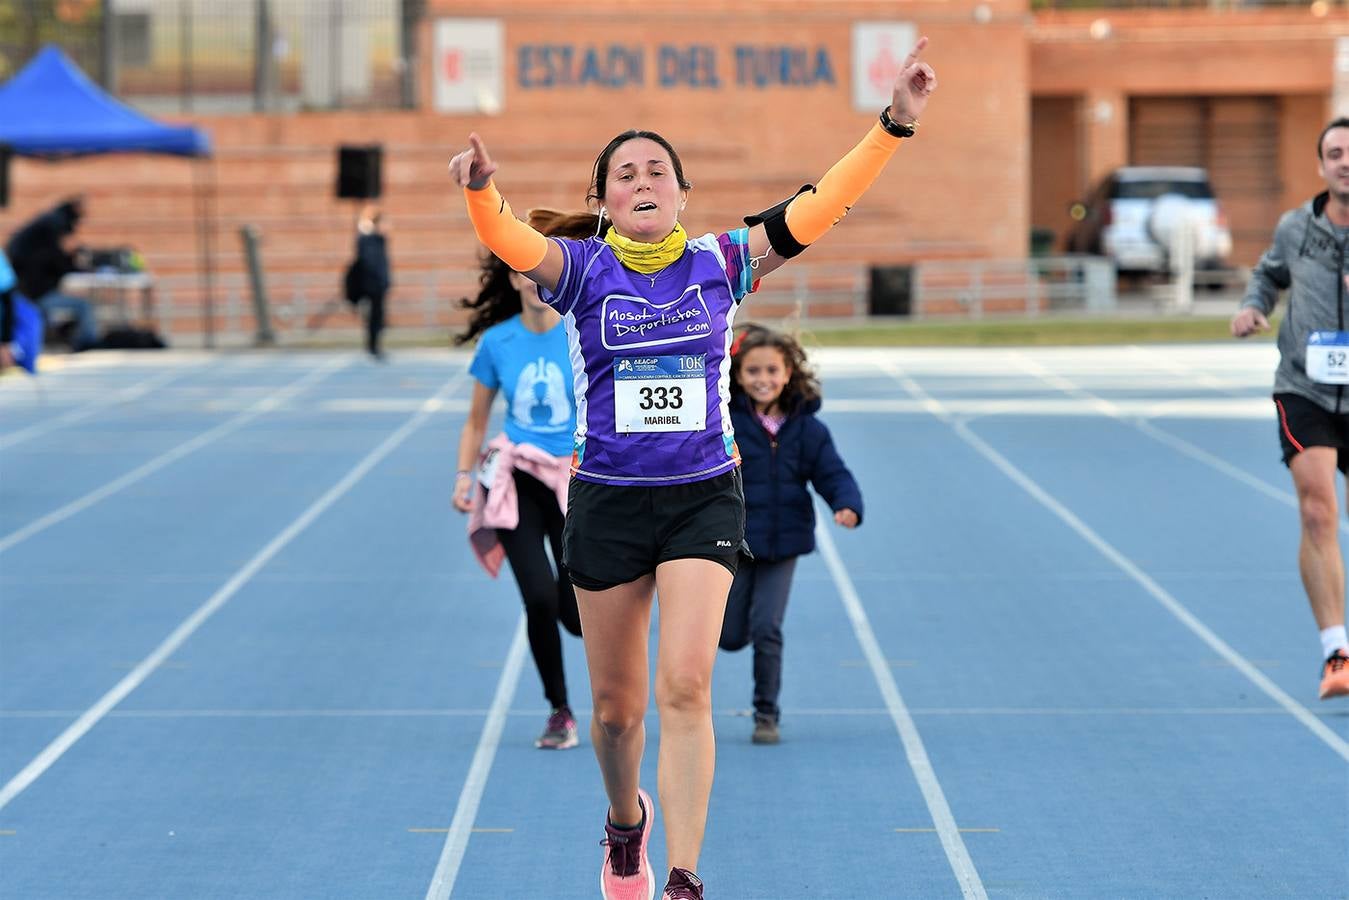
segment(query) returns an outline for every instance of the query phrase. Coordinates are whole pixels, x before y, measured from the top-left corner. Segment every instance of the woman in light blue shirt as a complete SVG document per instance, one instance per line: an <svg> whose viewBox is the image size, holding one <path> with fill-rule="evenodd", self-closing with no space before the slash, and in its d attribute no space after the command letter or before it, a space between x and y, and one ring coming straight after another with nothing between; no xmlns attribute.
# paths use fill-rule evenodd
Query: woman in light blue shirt
<svg viewBox="0 0 1349 900"><path fill-rule="evenodd" d="M474 314L456 343L479 341L469 371L475 382L470 411L461 434L453 500L456 509L470 514L469 537L480 562L495 578L504 555L514 573L525 607L530 648L552 711L536 746L543 749L565 749L578 745L578 733L567 695L559 623L575 636L582 633L575 594L562 562L562 533L576 421L576 405L566 332L559 315L539 299L536 284L509 269L498 257L485 259L481 289L475 298L463 302ZM580 238L593 228L594 217L535 210L530 223L544 233ZM505 398L504 432L484 446L490 413L499 392Z"/></svg>

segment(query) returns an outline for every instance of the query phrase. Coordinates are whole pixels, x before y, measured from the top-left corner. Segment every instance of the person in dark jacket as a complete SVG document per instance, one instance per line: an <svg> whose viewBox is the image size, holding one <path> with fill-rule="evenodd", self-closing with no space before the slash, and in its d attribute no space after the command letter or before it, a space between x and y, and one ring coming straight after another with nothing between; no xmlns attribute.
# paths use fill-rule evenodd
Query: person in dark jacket
<svg viewBox="0 0 1349 900"><path fill-rule="evenodd" d="M368 304L366 312L366 350L375 360L383 360L384 356L379 342L385 323L385 297L391 285L391 271L387 249L387 240L380 212L374 205L367 205L362 211L358 220L355 253L355 303L364 298Z"/></svg>
<svg viewBox="0 0 1349 900"><path fill-rule="evenodd" d="M745 539L753 558L741 562L730 590L719 647L733 652L754 644L754 744L778 743L784 617L797 558L814 550L815 511L808 487L812 485L833 511L836 524L850 529L860 524L864 506L858 484L836 450L827 427L815 416L821 405L819 385L798 342L790 336L752 325L732 345L731 413L742 465L746 513Z"/></svg>
<svg viewBox="0 0 1349 900"><path fill-rule="evenodd" d="M71 349L78 351L92 347L98 340L97 327L93 306L84 299L63 294L59 290L60 281L68 273L84 268L77 258L81 251L73 246L73 236L84 213L83 198L76 196L68 199L34 219L13 234L5 248L18 280L18 292L38 305L47 319L57 312L69 312L73 317L76 325L71 337Z"/></svg>

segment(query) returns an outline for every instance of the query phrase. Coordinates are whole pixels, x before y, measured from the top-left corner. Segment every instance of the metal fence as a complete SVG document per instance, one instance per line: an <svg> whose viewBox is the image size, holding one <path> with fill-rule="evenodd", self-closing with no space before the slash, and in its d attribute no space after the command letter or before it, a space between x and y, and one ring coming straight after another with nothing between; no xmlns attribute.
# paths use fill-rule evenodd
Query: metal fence
<svg viewBox="0 0 1349 900"><path fill-rule="evenodd" d="M1002 260L921 261L908 268L909 298L904 318L911 320L969 319L1061 315L1108 315L1133 310L1184 312L1163 283L1132 295L1117 295L1114 264L1100 257L1074 256ZM268 320L260 323L247 274L230 272L217 279L212 329L215 338L223 347L251 344L263 330L270 331L281 344L343 338L356 334L362 325L351 307L339 298L339 276L333 272L281 272L265 274ZM795 320L816 322L858 320L889 312L877 305L875 270L866 264L795 264L763 283L744 315L758 321ZM455 301L475 291L477 271L427 270L401 273L387 306L390 329L399 334L443 335L463 326L464 314ZM158 278L146 318L175 346L196 346L204 342L203 308L199 281L192 275ZM1226 294L1210 294L1202 286L1200 296L1235 304Z"/></svg>
<svg viewBox="0 0 1349 900"><path fill-rule="evenodd" d="M916 265L913 278L911 313L916 318L958 317L978 319L987 315L1028 316L1065 313L1109 313L1117 308L1116 274L1113 262L1105 258L1089 256L1062 256L1004 260L934 261Z"/></svg>
<svg viewBox="0 0 1349 900"><path fill-rule="evenodd" d="M253 290L246 273L225 273L216 280L211 343L219 346L242 346L254 343L265 329L278 343L291 344L345 337L359 333L363 326L355 309L339 296L340 273L266 273L267 317L265 327L258 316ZM463 280L458 274L426 271L400 274L397 287L388 300L390 331L412 334L444 334L464 321L455 301L466 293L459 287ZM200 287L194 275L176 275L156 279L149 322L172 346L201 346L207 341Z"/></svg>
<svg viewBox="0 0 1349 900"><path fill-rule="evenodd" d="M91 76L122 99L150 113L202 113L261 112L349 108L410 108L416 104L416 63L412 50L417 22L424 13L424 0L5 0L0 3L0 81L17 71L45 44L57 43Z"/></svg>

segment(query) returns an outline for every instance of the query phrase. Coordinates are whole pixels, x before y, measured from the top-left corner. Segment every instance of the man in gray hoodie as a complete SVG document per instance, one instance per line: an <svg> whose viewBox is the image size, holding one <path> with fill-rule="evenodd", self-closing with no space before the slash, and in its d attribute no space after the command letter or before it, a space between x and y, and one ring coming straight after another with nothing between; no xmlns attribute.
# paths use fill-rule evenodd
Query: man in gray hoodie
<svg viewBox="0 0 1349 900"><path fill-rule="evenodd" d="M1276 228L1273 242L1255 267L1240 310L1230 322L1233 335L1240 338L1266 329L1281 290L1290 289L1287 308L1278 332L1280 361L1276 371L1273 398L1277 408L1283 457L1294 481L1301 515L1300 574L1322 639L1321 699L1349 695L1349 643L1345 627L1345 572L1338 539L1338 503L1334 470L1349 474L1349 322L1346 313L1346 294L1349 290L1349 117L1330 121L1317 140L1318 167L1328 189L1300 207L1284 213Z"/></svg>

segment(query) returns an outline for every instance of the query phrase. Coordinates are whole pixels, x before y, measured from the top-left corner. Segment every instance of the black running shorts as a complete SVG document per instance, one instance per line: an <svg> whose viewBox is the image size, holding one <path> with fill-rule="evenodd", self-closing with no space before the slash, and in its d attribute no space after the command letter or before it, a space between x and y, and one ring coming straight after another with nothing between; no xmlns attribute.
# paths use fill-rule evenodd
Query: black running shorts
<svg viewBox="0 0 1349 900"><path fill-rule="evenodd" d="M1337 468L1343 473L1349 473L1349 414L1337 414L1326 410L1316 403L1299 395L1288 393L1277 393L1273 396L1278 415L1280 440L1285 465L1289 464L1292 458L1308 446L1338 448Z"/></svg>
<svg viewBox="0 0 1349 900"><path fill-rule="evenodd" d="M745 518L741 473L737 470L693 483L658 486L616 486L571 479L563 542L565 565L575 586L595 592L627 583L653 572L660 563L681 558L702 558L716 561L735 574L744 538Z"/></svg>

